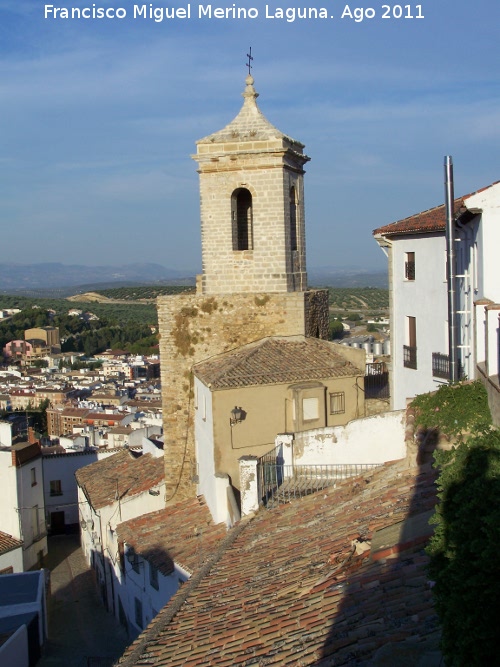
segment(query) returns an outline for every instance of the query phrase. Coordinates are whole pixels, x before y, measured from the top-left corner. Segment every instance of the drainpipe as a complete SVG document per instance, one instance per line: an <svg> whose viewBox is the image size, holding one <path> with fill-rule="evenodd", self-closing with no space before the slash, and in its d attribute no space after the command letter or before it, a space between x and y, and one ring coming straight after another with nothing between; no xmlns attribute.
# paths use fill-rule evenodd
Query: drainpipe
<svg viewBox="0 0 500 667"><path fill-rule="evenodd" d="M449 371L449 379L450 383L458 382L459 376L457 358L457 334L456 311L456 266L454 232L454 195L453 172L453 164L451 156L445 156L444 160L445 182L446 237L447 269L448 313Z"/></svg>

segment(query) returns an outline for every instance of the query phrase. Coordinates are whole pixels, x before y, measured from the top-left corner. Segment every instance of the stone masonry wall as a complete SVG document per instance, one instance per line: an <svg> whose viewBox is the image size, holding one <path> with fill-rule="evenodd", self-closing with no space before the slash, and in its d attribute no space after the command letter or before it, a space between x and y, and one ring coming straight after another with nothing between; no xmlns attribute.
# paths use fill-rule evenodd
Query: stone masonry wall
<svg viewBox="0 0 500 667"><path fill-rule="evenodd" d="M160 297L157 302L159 322L162 394L165 446L164 450L167 503L177 501L196 494L196 486L192 477L196 473L194 447L194 411L192 365L198 362L268 336L312 335L323 338L328 338L328 296L325 290L284 293L253 293L217 295L185 295Z"/></svg>
<svg viewBox="0 0 500 667"><path fill-rule="evenodd" d="M290 166L286 162L282 151L255 153L255 149L251 151L246 143L234 145L235 153L220 153L214 154L209 162L200 162L200 184L203 272L203 292L207 294L220 294L238 292L270 292L304 290L306 285L303 186L303 172L300 165ZM239 188L246 188L252 194L252 249L241 251L233 250L231 211L231 195ZM289 237L290 203L290 189L292 185L296 190L298 199L297 232L298 249L292 254Z"/></svg>

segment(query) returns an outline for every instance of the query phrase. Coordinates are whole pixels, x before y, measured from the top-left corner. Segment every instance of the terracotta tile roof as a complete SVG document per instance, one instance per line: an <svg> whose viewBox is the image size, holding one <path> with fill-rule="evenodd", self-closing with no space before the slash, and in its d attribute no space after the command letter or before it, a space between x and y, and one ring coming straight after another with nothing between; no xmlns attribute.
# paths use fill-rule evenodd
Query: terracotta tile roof
<svg viewBox="0 0 500 667"><path fill-rule="evenodd" d="M214 525L209 510L203 497L191 499L166 508L122 523L117 526L118 540L132 546L137 554L147 560L166 576L173 571L174 562L190 573L199 567L214 550L216 546L227 533L225 524Z"/></svg>
<svg viewBox="0 0 500 667"><path fill-rule="evenodd" d="M438 629L425 570L427 561L421 534L413 540L411 532L405 533L408 517L416 517L435 506L434 472L430 466L411 467L404 461L386 465L362 476L343 481L337 488L323 491L274 510L261 510L252 518L243 520L230 531L209 572L202 578L197 572L179 591L123 656L119 664L123 667L148 664L174 667L199 666L236 667L269 665L285 667L367 665L379 648L413 640L421 646L437 641ZM372 555L370 543L376 531L398 523L398 536L405 549L388 549L387 534L381 543L386 547Z"/></svg>
<svg viewBox="0 0 500 667"><path fill-rule="evenodd" d="M446 224L446 217L445 204L433 208L406 218L381 227L373 231L373 235L391 236L403 234L414 234L430 232L444 232ZM454 214L460 213L460 209L464 207L464 201L462 197L454 200Z"/></svg>
<svg viewBox="0 0 500 667"><path fill-rule="evenodd" d="M84 421L99 421L118 422L123 420L130 415L126 413L118 413L92 412L87 414Z"/></svg>
<svg viewBox="0 0 500 667"><path fill-rule="evenodd" d="M373 231L373 235L390 236L404 234L414 234L430 232L444 232L446 224L446 215L445 206L444 204L406 218L378 228ZM475 192L465 195L454 200L454 215L456 216L463 211L467 210L467 200L471 197L498 184L499 181L480 189Z"/></svg>
<svg viewBox="0 0 500 667"><path fill-rule="evenodd" d="M66 417L79 417L84 418L91 410L82 408L65 408L61 411L56 410L58 409L54 409L54 412L60 412L61 416Z"/></svg>
<svg viewBox="0 0 500 667"><path fill-rule="evenodd" d="M208 386L214 389L230 387L260 385L301 381L314 379L363 375L362 371L346 360L337 352L338 346L327 341L301 336L295 336L287 338L270 337L245 346L235 351L225 353L207 361L196 364L193 368L195 375Z"/></svg>
<svg viewBox="0 0 500 667"><path fill-rule="evenodd" d="M118 453L79 469L75 474L78 484L85 492L94 509L99 509L116 501L117 492L120 498L133 496L146 491L164 481L164 463L162 458L154 458L149 454L145 454L138 457L128 450L123 450Z"/></svg>
<svg viewBox="0 0 500 667"><path fill-rule="evenodd" d="M0 554L5 554L14 549L22 547L23 543L20 539L15 538L10 535L0 531Z"/></svg>

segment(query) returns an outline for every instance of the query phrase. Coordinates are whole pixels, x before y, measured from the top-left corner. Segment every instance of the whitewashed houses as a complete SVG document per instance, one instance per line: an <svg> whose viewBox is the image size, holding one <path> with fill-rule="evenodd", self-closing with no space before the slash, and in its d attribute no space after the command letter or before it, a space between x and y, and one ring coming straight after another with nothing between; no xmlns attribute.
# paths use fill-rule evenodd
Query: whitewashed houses
<svg viewBox="0 0 500 667"><path fill-rule="evenodd" d="M165 605L181 586L206 562L226 534L225 524L215 525L203 497L197 497L121 523L117 527L120 560L114 570L117 605L116 611L118 619L126 626L131 637L137 636Z"/></svg>
<svg viewBox="0 0 500 667"><path fill-rule="evenodd" d="M156 458L148 454L136 453L129 450L123 450L118 453L80 469L76 473L81 532L81 544L86 560L96 571L97 582L101 596L108 610L114 612L118 609L116 594L113 585L113 572L119 560L118 545L116 537L116 526L122 522L165 507L164 463L162 458Z"/></svg>
<svg viewBox="0 0 500 667"><path fill-rule="evenodd" d="M45 517L42 458L40 444L25 442L12 444L11 424L0 421L0 487L2 491L0 502L0 530L23 542L23 570L41 567L47 552L47 537Z"/></svg>
<svg viewBox="0 0 500 667"><path fill-rule="evenodd" d="M392 351L392 408L397 409L406 406L406 399L435 389L449 378L448 313L446 266L445 210L443 205L374 230L375 238L388 257L389 273ZM455 291L457 296L456 309L456 324L458 335L458 357L463 376L470 378L482 377L489 392L491 409L496 421L500 423L500 397L498 381L499 351L500 272L497 257L500 244L500 183L495 183L474 193L454 199L454 216L456 267Z"/></svg>

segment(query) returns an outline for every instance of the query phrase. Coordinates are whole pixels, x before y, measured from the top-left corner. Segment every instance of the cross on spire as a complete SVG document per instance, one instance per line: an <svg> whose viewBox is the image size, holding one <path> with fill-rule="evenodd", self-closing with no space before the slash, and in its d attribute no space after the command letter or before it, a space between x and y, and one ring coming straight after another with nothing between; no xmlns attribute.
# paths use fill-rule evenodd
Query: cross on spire
<svg viewBox="0 0 500 667"><path fill-rule="evenodd" d="M251 74L252 64L251 66L251 61L253 61L252 50L251 46L249 49L249 53L245 54L247 55L248 61L246 64L246 65L248 68L248 73L249 75Z"/></svg>

